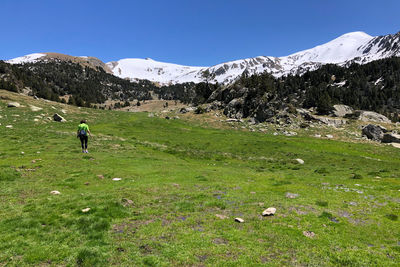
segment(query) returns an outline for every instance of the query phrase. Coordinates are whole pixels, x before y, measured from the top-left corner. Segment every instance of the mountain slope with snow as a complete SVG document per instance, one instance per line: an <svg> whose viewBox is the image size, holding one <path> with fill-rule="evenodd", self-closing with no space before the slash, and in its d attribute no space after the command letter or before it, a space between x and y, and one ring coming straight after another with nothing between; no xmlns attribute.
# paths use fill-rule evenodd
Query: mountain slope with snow
<svg viewBox="0 0 400 267"><path fill-rule="evenodd" d="M145 59L129 58L111 62L105 64L96 58L96 66L100 66L107 71L121 78L129 79L134 81L144 79L163 84L171 84L189 82L193 82L197 83L205 81L213 83L230 83L234 81L245 72L250 75L267 72L276 77L291 74L302 74L308 71L317 69L324 64L336 64L345 65L353 62L364 64L379 59L395 56L400 56L400 32L396 34L391 34L383 36L373 37L363 32L351 32L343 35L327 43L283 57L262 56L228 62L209 67L193 67L155 61L151 59ZM45 54L33 54L7 61L8 63L19 64L48 59L49 53ZM79 56L79 60L85 60L85 58Z"/></svg>

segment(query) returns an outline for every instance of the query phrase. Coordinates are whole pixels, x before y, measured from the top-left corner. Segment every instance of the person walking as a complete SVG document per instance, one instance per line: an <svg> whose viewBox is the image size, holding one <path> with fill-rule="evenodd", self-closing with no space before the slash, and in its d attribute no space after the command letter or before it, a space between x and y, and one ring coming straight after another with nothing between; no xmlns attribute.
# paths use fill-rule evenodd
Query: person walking
<svg viewBox="0 0 400 267"><path fill-rule="evenodd" d="M88 135L92 136L91 135L89 128L90 127L86 124L86 120L81 120L79 125L78 126L77 134L77 138L80 138L82 150L82 153L89 153L87 148L88 144Z"/></svg>

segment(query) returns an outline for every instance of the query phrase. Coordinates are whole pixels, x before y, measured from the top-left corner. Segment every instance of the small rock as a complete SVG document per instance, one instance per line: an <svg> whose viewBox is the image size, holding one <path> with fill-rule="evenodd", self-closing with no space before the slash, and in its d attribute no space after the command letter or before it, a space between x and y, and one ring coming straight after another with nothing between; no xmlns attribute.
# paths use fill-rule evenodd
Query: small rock
<svg viewBox="0 0 400 267"><path fill-rule="evenodd" d="M315 134L314 137L319 138L321 138L321 135L319 134Z"/></svg>
<svg viewBox="0 0 400 267"><path fill-rule="evenodd" d="M40 120L36 118L35 117L34 122L38 122Z"/></svg>
<svg viewBox="0 0 400 267"><path fill-rule="evenodd" d="M56 190L49 192L54 195L57 195L61 194L59 191Z"/></svg>
<svg viewBox="0 0 400 267"><path fill-rule="evenodd" d="M294 199L298 197L300 195L297 195L299 194L289 193L290 192L286 193L286 198Z"/></svg>
<svg viewBox="0 0 400 267"><path fill-rule="evenodd" d="M104 176L100 174L101 175L97 175L98 178L103 179L104 179Z"/></svg>
<svg viewBox="0 0 400 267"><path fill-rule="evenodd" d="M6 128L13 128L13 126L11 125L7 125Z"/></svg>
<svg viewBox="0 0 400 267"><path fill-rule="evenodd" d="M84 185L88 186L89 184L89 182L85 182Z"/></svg>
<svg viewBox="0 0 400 267"><path fill-rule="evenodd" d="M256 192L250 192L250 194L256 194Z"/></svg>
<svg viewBox="0 0 400 267"><path fill-rule="evenodd" d="M25 154L26 153L22 151L21 154Z"/></svg>
<svg viewBox="0 0 400 267"><path fill-rule="evenodd" d="M303 231L303 235L309 238L314 238L315 237L315 233L310 231Z"/></svg>
<svg viewBox="0 0 400 267"><path fill-rule="evenodd" d="M91 209L90 208L86 208L81 210L83 211L81 212L85 213L89 212Z"/></svg>
<svg viewBox="0 0 400 267"><path fill-rule="evenodd" d="M263 202L259 202L258 204L261 208L262 206L263 208L264 204Z"/></svg>
<svg viewBox="0 0 400 267"><path fill-rule="evenodd" d="M262 215L265 216L271 216L275 214L276 210L276 208L272 207L270 207L268 208L262 212Z"/></svg>
<svg viewBox="0 0 400 267"><path fill-rule="evenodd" d="M61 112L64 114L68 113L65 111L67 110L62 109L61 108Z"/></svg>
<svg viewBox="0 0 400 267"><path fill-rule="evenodd" d="M326 134L326 138L330 139L333 138L333 135L328 134L327 136Z"/></svg>
<svg viewBox="0 0 400 267"><path fill-rule="evenodd" d="M35 105L30 105L30 109L34 112L42 110L42 108L34 106Z"/></svg>
<svg viewBox="0 0 400 267"><path fill-rule="evenodd" d="M111 180L116 181L121 181L123 179L121 178L114 178Z"/></svg>
<svg viewBox="0 0 400 267"><path fill-rule="evenodd" d="M300 164L304 164L304 160L297 158L299 159L294 159Z"/></svg>
<svg viewBox="0 0 400 267"><path fill-rule="evenodd" d="M220 219L226 219L229 217L225 216L227 215L215 214L216 217Z"/></svg>
<svg viewBox="0 0 400 267"><path fill-rule="evenodd" d="M6 105L11 108L12 107L16 107L17 108L21 106L18 102L10 102Z"/></svg>
<svg viewBox="0 0 400 267"><path fill-rule="evenodd" d="M122 198L122 202L124 206L129 206L134 204L135 203L131 200L126 198Z"/></svg>
<svg viewBox="0 0 400 267"><path fill-rule="evenodd" d="M180 185L175 183L171 184L175 187L180 187Z"/></svg>
<svg viewBox="0 0 400 267"><path fill-rule="evenodd" d="M237 217L236 219L235 217L235 222L242 223L244 223L244 220L241 218Z"/></svg>

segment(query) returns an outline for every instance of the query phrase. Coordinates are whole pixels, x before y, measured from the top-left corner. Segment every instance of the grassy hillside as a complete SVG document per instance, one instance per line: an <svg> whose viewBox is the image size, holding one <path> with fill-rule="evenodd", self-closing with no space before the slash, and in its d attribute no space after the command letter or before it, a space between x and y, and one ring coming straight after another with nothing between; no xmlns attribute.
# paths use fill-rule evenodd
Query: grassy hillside
<svg viewBox="0 0 400 267"><path fill-rule="evenodd" d="M200 123L202 116L195 119L166 120L143 113L134 113L83 109L35 99L0 90L0 130L0 266L145 266L259 266L306 265L397 266L400 258L400 229L398 220L400 203L400 150L389 146L313 138L304 133L294 137L274 136L271 131L266 133L208 127ZM86 118L94 135L89 141L89 154L81 154L75 128L82 118ZM58 123L45 119L57 112L67 119L67 123ZM261 217L262 211L270 206L277 209L275 216ZM6 102L16 100L25 106L17 108L7 108ZM32 112L29 103L44 109ZM244 218L245 223L235 223L234 217ZM287 193L299 194L296 198L286 198ZM303 165L296 163L296 157L305 160ZM315 233L314 237L307 237L307 231ZM57 189L61 195L49 194ZM81 212L86 208L90 208L89 212ZM123 180L112 181L117 177Z"/></svg>

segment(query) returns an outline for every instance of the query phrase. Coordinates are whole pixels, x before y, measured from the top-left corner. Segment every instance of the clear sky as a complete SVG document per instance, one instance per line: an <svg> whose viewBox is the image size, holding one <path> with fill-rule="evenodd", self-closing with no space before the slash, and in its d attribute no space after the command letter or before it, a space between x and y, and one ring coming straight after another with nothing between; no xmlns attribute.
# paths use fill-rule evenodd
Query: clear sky
<svg viewBox="0 0 400 267"><path fill-rule="evenodd" d="M327 42L343 34L354 31L363 31L373 36L397 33L400 29L400 0L236 0L85 0L0 0L0 59L8 59L36 52L57 52L77 56L95 56L106 62L126 58L144 58L149 57L155 60L180 64L198 66L209 66L227 61L263 55L268 56L283 56Z"/></svg>

